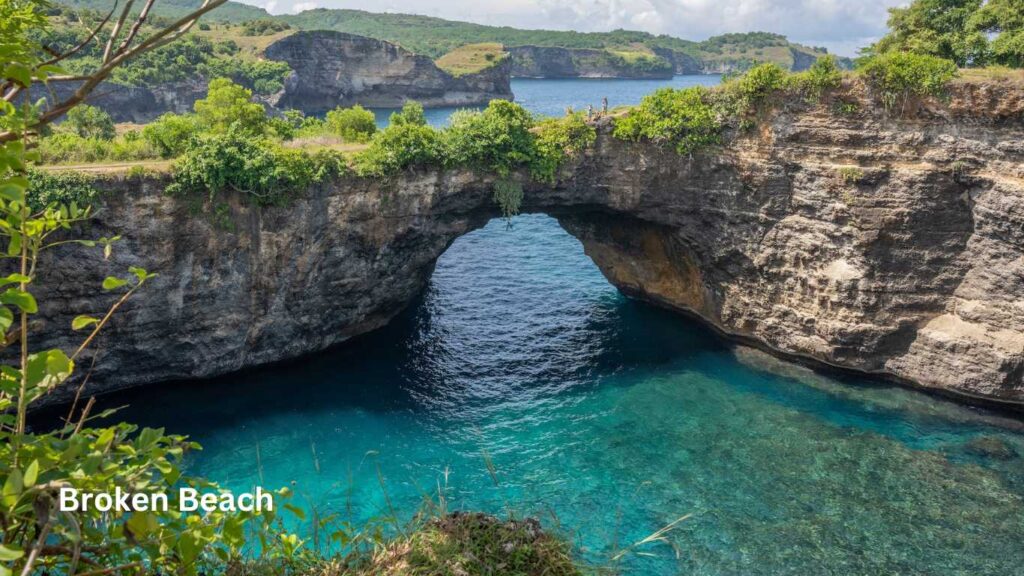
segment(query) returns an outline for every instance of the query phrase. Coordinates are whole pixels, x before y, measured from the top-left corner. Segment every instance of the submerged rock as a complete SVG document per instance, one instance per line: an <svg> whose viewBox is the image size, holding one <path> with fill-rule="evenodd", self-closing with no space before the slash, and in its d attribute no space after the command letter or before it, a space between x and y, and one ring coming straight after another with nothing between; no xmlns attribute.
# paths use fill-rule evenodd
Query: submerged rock
<svg viewBox="0 0 1024 576"><path fill-rule="evenodd" d="M973 455L996 460L1011 460L1017 458L1019 455L1012 445L1000 438L995 436L979 436L966 443L964 447L965 451Z"/></svg>

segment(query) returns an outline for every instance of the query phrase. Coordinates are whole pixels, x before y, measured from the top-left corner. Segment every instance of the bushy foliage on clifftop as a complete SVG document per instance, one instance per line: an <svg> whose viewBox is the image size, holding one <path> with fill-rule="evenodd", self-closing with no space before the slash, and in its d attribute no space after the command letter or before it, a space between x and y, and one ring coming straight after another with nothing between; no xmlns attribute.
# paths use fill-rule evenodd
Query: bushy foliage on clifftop
<svg viewBox="0 0 1024 576"><path fill-rule="evenodd" d="M929 55L900 52L892 52L873 57L863 63L860 70L868 80L880 93L883 103L887 109L903 108L911 97L943 96L947 83L958 75L958 69L952 61Z"/></svg>
<svg viewBox="0 0 1024 576"><path fill-rule="evenodd" d="M702 87L679 89L665 88L645 97L639 106L635 107L624 117L615 122L614 137L632 141L649 141L659 144L671 145L680 154L691 154L704 147L718 142L722 125L719 115L711 101L710 91Z"/></svg>

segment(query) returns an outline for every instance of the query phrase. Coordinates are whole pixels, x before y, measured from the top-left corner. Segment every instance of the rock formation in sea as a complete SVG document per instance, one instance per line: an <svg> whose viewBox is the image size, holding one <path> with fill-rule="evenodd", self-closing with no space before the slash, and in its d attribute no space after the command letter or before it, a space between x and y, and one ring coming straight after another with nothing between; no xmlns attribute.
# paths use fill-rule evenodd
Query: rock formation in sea
<svg viewBox="0 0 1024 576"><path fill-rule="evenodd" d="M847 85L839 94L815 106L791 102L766 114L753 130L731 127L721 145L688 157L650 143L627 143L610 136L612 118L599 119L597 145L564 168L555 184L525 183L524 211L551 213L575 236L608 279L624 293L698 318L731 338L789 357L881 376L950 393L996 401L1024 402L1024 89L1012 83L955 83L946 102L914 102L901 111L886 112L860 84ZM493 176L462 170L418 169L385 180L347 177L314 188L287 207L257 208L231 195L227 229L195 213L189 202L164 195L165 177L110 177L101 184L108 190L90 235L124 235L109 263L81 247L59 251L57 271L40 278L40 345L70 346L72 316L100 311L114 298L97 290L104 276L137 264L161 275L126 306L100 340L89 388L95 392L171 379L206 377L315 352L386 324L424 288L438 258L454 240L500 214L493 201Z"/></svg>
<svg viewBox="0 0 1024 576"><path fill-rule="evenodd" d="M412 53L399 46L384 41L333 31L297 32L268 46L264 53L267 58L288 63L293 71L286 80L284 92L278 99L278 107L299 109L311 113L323 112L338 106L362 105L376 107L397 107L410 100L415 100L426 106L465 106L486 103L493 99L512 99L510 84L510 62L506 58L477 73L455 76L437 67L430 58Z"/></svg>

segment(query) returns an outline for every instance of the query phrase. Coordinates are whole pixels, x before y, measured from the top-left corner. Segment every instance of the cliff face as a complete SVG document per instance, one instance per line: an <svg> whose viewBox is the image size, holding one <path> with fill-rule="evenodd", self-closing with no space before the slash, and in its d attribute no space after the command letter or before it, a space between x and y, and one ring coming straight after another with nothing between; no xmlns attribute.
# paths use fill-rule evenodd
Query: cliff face
<svg viewBox="0 0 1024 576"><path fill-rule="evenodd" d="M596 148L563 170L557 185L527 184L523 210L554 214L613 283L626 293L696 316L733 337L790 356L892 377L922 386L991 400L1024 401L1024 87L959 85L947 105L925 105L900 118L878 111L862 90L853 87L842 98L861 107L854 113L836 113L834 103L772 112L754 132L730 134L722 147L690 158L647 144L628 144L610 137L610 119L601 119ZM105 275L135 264L160 273L102 336L90 388L100 390L170 379L209 376L318 350L383 325L423 288L438 257L454 239L495 216L491 179L468 172L427 170L408 173L386 182L349 178L314 190L290 207L258 209L236 202L232 205L233 232L216 229L182 203L163 195L161 180L116 180L90 235L124 234L111 264L72 248L60 252L61 272L41 279L45 344L71 346L66 328L75 314L100 311L112 297L94 293Z"/></svg>
<svg viewBox="0 0 1024 576"><path fill-rule="evenodd" d="M572 49L556 47L518 46L507 48L512 62L511 72L513 77L540 78L615 78L648 79L671 78L674 73L674 64L662 58L647 65L638 65L605 50L585 49Z"/></svg>
<svg viewBox="0 0 1024 576"><path fill-rule="evenodd" d="M319 113L340 106L361 105L379 107L397 107L410 100L417 100L427 107L483 104L493 99L512 99L509 76L510 62L504 61L479 73L455 77L437 67L430 58L417 55L388 42L338 32L317 31L296 33L272 44L264 52L269 59L287 62L293 71L286 81L285 89L278 102L279 106L299 109L311 113Z"/></svg>
<svg viewBox="0 0 1024 576"><path fill-rule="evenodd" d="M192 112L195 101L205 97L207 90L207 82L201 78L196 80L152 87L134 87L105 82L99 85L87 99L86 103L103 109L117 122L147 123L166 112L183 113ZM79 83L56 83L52 87L57 98L61 100L71 95L78 87Z"/></svg>

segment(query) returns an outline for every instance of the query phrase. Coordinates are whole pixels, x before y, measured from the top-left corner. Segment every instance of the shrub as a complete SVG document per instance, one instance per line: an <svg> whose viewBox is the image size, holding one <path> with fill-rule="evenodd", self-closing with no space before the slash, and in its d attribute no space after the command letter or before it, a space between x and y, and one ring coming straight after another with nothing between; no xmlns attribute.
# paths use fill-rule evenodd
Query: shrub
<svg viewBox="0 0 1024 576"><path fill-rule="evenodd" d="M179 115L171 113L166 113L153 122L145 126L142 133L144 139L154 147L159 155L165 158L176 157L183 153L191 141L200 131L200 125L196 117L191 115Z"/></svg>
<svg viewBox="0 0 1024 576"><path fill-rule="evenodd" d="M911 97L939 97L944 94L947 83L958 75L957 66L951 61L933 56L902 52L892 52L870 58L862 64L860 70L872 86L880 92L883 103L887 110L899 104L902 111Z"/></svg>
<svg viewBox="0 0 1024 576"><path fill-rule="evenodd" d="M507 176L513 168L530 164L534 157L534 136L531 132L533 120L529 113L520 105L502 100L493 100L484 111L460 111L452 115L449 127L442 134L447 162L452 166L461 166L495 171L501 176Z"/></svg>
<svg viewBox="0 0 1024 576"><path fill-rule="evenodd" d="M38 150L40 162L46 164L77 163L88 163L108 161L122 161L148 159L158 157L159 153L149 142L140 139L132 133L110 140L94 137L86 138L72 132L59 132L40 140Z"/></svg>
<svg viewBox="0 0 1024 576"><path fill-rule="evenodd" d="M828 55L817 59L807 71L793 76L792 81L795 87L802 91L810 101L817 102L828 91L838 88L842 83L842 73L834 56Z"/></svg>
<svg viewBox="0 0 1024 576"><path fill-rule="evenodd" d="M837 174L841 181L846 184L853 184L859 182L865 175L863 170L858 167L853 167L847 166L838 169Z"/></svg>
<svg viewBox="0 0 1024 576"><path fill-rule="evenodd" d="M252 92L226 78L216 78L209 83L207 97L196 101L194 107L199 123L206 131L225 131L231 127L245 134L254 135L262 134L268 122L266 112L262 105L251 101Z"/></svg>
<svg viewBox="0 0 1024 576"><path fill-rule="evenodd" d="M83 137L93 137L111 141L116 135L114 123L110 115L95 106L81 105L70 110L60 128L67 129Z"/></svg>
<svg viewBox="0 0 1024 576"><path fill-rule="evenodd" d="M727 91L735 98L736 112L741 113L749 112L758 109L769 97L785 88L787 84L788 72L776 63L765 63L752 68L737 79L727 85Z"/></svg>
<svg viewBox="0 0 1024 576"><path fill-rule="evenodd" d="M538 123L534 131L536 138L536 156L532 163L531 174L537 180L553 182L558 169L567 158L578 155L596 142L596 130L586 122L583 113L578 112L559 118L546 119Z"/></svg>
<svg viewBox="0 0 1024 576"><path fill-rule="evenodd" d="M407 123L398 123L390 126L376 135L371 142L370 147L356 156L355 167L358 174L366 176L383 176L395 173L410 166L436 164L441 163L443 155L439 133L429 126Z"/></svg>
<svg viewBox="0 0 1024 576"><path fill-rule="evenodd" d="M632 141L648 140L656 143L671 145L681 154L692 154L700 149L718 142L722 127L715 109L709 102L710 92L701 86L682 89L663 88L643 98L640 105L631 110L627 116L616 120L613 135L620 139Z"/></svg>
<svg viewBox="0 0 1024 576"><path fill-rule="evenodd" d="M350 142L366 142L376 133L377 129L374 113L358 105L349 108L337 108L327 113L325 120L327 126L330 131L339 136L344 140Z"/></svg>
<svg viewBox="0 0 1024 576"><path fill-rule="evenodd" d="M238 83L251 87L255 93L267 95L276 93L283 88L283 83L291 69L287 63L268 60L245 60L237 58L220 58L209 60L199 65L197 70L200 75L210 78L228 78Z"/></svg>
<svg viewBox="0 0 1024 576"><path fill-rule="evenodd" d="M213 203L223 191L237 191L257 205L275 205L284 203L291 194L303 191L309 186L341 170L342 162L338 155L325 152L313 155L301 150L283 149L262 137L253 137L234 128L223 134L207 134L193 140L183 156L174 165L174 181L167 188L167 194L179 196L205 195Z"/></svg>
<svg viewBox="0 0 1024 576"><path fill-rule="evenodd" d="M72 171L62 172L49 172L36 169L31 169L27 174L30 185L26 196L28 205L34 210L40 210L44 207L53 203L69 205L73 203L81 207L89 206L98 198L99 192L94 186L94 178L88 175Z"/></svg>
<svg viewBox="0 0 1024 576"><path fill-rule="evenodd" d="M400 111L392 113L389 119L389 125L395 125L409 124L422 126L427 124L423 106L419 102L413 101L409 101L405 103Z"/></svg>

